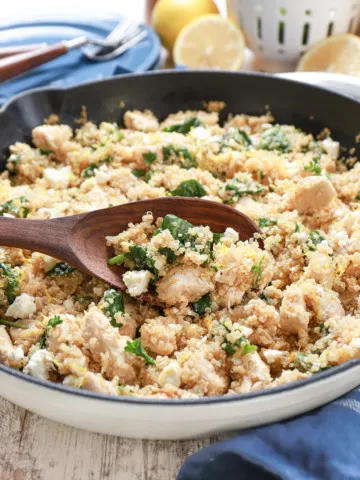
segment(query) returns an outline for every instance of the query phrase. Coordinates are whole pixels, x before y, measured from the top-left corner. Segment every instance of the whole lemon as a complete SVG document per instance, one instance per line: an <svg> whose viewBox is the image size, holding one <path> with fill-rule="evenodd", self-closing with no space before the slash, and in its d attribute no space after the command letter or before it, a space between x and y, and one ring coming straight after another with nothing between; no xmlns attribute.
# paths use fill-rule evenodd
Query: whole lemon
<svg viewBox="0 0 360 480"><path fill-rule="evenodd" d="M218 10L213 0L158 0L153 10L152 17L152 23L156 31L159 35L163 44L171 52L178 34L183 27L196 18L205 14L218 13Z"/></svg>

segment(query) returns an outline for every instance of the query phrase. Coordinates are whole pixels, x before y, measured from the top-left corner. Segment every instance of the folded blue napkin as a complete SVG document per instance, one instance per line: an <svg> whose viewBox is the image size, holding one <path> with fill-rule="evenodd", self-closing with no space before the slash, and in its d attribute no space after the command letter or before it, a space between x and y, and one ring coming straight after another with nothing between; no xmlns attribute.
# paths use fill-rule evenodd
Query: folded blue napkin
<svg viewBox="0 0 360 480"><path fill-rule="evenodd" d="M247 430L228 440L214 444L193 455L186 460L178 475L177 480L271 480L275 479L294 480L360 480L360 387L330 404L306 414L284 422Z"/></svg>

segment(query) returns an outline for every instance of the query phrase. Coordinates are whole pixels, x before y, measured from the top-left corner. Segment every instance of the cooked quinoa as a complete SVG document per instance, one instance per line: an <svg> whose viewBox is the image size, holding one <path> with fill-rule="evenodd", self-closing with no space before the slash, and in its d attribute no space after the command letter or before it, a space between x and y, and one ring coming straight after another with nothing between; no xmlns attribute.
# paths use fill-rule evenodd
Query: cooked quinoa
<svg viewBox="0 0 360 480"><path fill-rule="evenodd" d="M329 136L320 140L289 125L276 125L270 115L259 116L234 115L221 127L217 112L191 111L174 113L161 123L151 111L128 111L124 117L124 127L104 122L97 126L89 121L74 132L68 125L53 124L56 119L33 129L33 145L18 143L11 146L6 170L0 178L0 215L44 219L76 214L139 200L173 195L198 197L228 204L249 216L259 225L265 249L260 248L257 238L242 243L231 227L216 235L206 226L183 225L176 217L155 218L145 211L142 222L106 240L114 247L115 263L124 263L129 269L124 278L129 292L124 294L110 286L44 254L13 248L0 248L1 287L0 292L0 362L32 376L66 385L114 395L178 398L188 398L249 392L307 378L323 370L360 356L360 168L354 159L342 160L339 144ZM142 302L135 297L152 290L164 304L162 308Z"/></svg>

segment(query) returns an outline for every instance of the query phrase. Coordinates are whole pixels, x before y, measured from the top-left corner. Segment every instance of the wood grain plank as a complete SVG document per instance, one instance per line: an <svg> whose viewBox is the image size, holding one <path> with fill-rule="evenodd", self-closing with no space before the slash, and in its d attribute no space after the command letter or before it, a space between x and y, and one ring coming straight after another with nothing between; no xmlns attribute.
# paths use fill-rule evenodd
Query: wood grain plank
<svg viewBox="0 0 360 480"><path fill-rule="evenodd" d="M190 455L216 439L212 438L178 441L160 441L134 440L91 433L52 422L15 406L9 402L0 398L0 435L2 448L0 450L0 479L17 480L163 480L173 480L184 460Z"/></svg>

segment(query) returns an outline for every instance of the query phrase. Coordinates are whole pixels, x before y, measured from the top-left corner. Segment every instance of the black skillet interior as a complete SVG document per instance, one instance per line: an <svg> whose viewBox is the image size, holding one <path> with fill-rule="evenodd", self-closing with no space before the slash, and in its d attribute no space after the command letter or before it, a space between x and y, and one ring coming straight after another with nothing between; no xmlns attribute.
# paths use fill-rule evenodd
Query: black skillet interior
<svg viewBox="0 0 360 480"><path fill-rule="evenodd" d="M223 120L228 113L246 113L260 115L269 107L278 123L287 123L316 134L326 127L330 128L333 137L341 142L347 148L355 147L357 156L360 156L360 145L355 143L355 138L360 132L360 103L328 91L284 79L258 74L247 74L231 72L197 71L162 71L138 75L126 75L108 80L63 90L47 89L38 90L17 97L4 108L0 115L0 144L1 160L0 169L4 169L4 160L8 153L8 146L17 141L31 141L31 130L52 113L58 113L62 122L76 126L75 119L79 118L81 107L86 105L89 120L97 122L103 121L120 122L126 109L151 109L161 118L179 110L204 108L202 102L212 100L223 100L227 105L221 114Z"/></svg>

